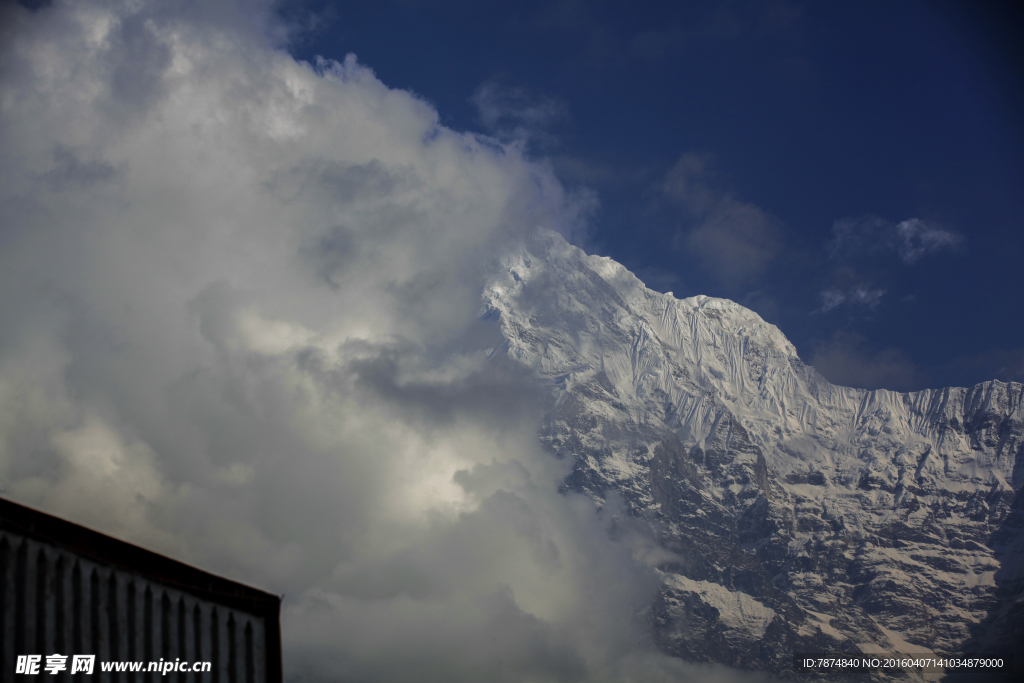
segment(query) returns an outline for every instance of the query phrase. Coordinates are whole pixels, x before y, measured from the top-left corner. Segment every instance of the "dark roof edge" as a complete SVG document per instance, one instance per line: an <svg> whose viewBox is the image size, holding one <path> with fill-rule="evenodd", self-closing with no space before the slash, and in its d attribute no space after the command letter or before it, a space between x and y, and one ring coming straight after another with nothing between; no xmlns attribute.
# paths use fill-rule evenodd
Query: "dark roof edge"
<svg viewBox="0 0 1024 683"><path fill-rule="evenodd" d="M59 546L100 564L113 565L202 598L273 620L275 625L279 618L281 597L210 573L184 563L68 521L0 497L0 529Z"/></svg>

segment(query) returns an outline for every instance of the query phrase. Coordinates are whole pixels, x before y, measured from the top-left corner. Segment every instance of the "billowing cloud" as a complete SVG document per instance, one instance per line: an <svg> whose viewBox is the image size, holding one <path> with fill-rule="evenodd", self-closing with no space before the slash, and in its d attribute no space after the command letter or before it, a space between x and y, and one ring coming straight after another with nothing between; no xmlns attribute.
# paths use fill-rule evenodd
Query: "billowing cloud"
<svg viewBox="0 0 1024 683"><path fill-rule="evenodd" d="M390 89L354 58L306 65L274 46L288 33L276 24L266 4L63 1L33 12L5 5L0 60L0 439L0 485L3 495L286 596L283 615L286 672L303 680L446 681L593 680L658 681L732 676L662 656L646 643L643 612L655 587L651 571L633 550L649 543L642 526L611 541L607 527L618 512L613 500L599 514L589 500L557 492L566 467L539 448L535 434L546 393L524 370L487 360L495 331L478 321L479 295L489 265L506 245L540 224L567 232L580 230L591 200L565 192L546 164L528 161L517 147L445 129L431 107L408 92Z"/></svg>
<svg viewBox="0 0 1024 683"><path fill-rule="evenodd" d="M955 248L963 242L962 236L958 233L918 218L912 218L896 223L874 216L865 216L860 218L846 218L835 221L827 249L832 258L841 258L870 253L886 252L895 253L905 264L913 264L925 256L939 251Z"/></svg>
<svg viewBox="0 0 1024 683"><path fill-rule="evenodd" d="M694 252L709 271L726 284L733 287L755 281L781 250L779 222L756 205L739 200L730 192L719 189L710 182L710 157L685 153L667 175L662 187L665 194L684 208L692 225L677 237L677 244Z"/></svg>

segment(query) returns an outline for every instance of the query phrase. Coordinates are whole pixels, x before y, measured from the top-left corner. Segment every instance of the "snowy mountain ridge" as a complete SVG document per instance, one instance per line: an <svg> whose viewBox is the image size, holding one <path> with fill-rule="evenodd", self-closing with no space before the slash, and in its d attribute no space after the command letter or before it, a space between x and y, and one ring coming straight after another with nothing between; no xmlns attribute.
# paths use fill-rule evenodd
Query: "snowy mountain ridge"
<svg viewBox="0 0 1024 683"><path fill-rule="evenodd" d="M567 485L602 501L609 490L621 491L632 514L652 522L663 546L682 560L659 568L666 581L652 612L653 628L664 650L691 659L717 661L784 674L791 668L777 653L800 651L962 651L965 646L991 648L1016 635L1006 620L1024 609L1021 599L1022 538L1019 490L1024 480L1024 393L1020 384L991 381L976 386L904 393L834 386L800 360L794 347L777 328L735 302L702 296L681 299L649 290L633 274L611 259L587 255L552 231L540 231L506 256L483 294L484 317L498 321L505 347L491 350L532 368L551 383L552 401L540 439L576 464Z"/></svg>

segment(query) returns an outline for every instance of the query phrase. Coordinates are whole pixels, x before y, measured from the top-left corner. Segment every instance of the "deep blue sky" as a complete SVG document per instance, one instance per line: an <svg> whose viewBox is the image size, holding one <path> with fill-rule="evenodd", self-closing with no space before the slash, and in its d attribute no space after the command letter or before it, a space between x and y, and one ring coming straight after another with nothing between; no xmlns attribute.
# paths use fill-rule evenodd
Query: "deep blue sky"
<svg viewBox="0 0 1024 683"><path fill-rule="evenodd" d="M318 2L286 3L282 13L299 22L318 21L291 46L296 57L338 59L352 52L388 86L408 89L434 104L446 126L520 140L537 159L549 159L567 187L592 190L600 201L581 246L624 263L655 289L728 297L745 304L782 329L803 356L837 383L905 389L976 383L989 378L1024 381L1024 89L1024 55L1015 43L1023 22L1011 3L892 2L650 2L549 0L524 2L388 0L373 2Z"/></svg>

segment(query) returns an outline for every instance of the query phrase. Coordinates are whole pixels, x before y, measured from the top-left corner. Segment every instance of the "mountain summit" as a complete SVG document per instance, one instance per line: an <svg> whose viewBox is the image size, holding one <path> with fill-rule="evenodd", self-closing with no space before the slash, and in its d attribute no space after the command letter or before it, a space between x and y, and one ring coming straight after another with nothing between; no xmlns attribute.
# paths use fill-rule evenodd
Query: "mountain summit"
<svg viewBox="0 0 1024 683"><path fill-rule="evenodd" d="M1024 650L1024 543L1021 487L1024 482L1024 402L1021 384L989 381L970 388L948 388L907 393L834 386L805 363L779 329L733 301L703 296L680 299L648 289L632 273L611 259L588 255L552 231L540 231L506 256L485 290L483 315L498 324L505 344L490 351L532 368L550 383L551 401L540 435L545 445L574 464L565 486L603 502L611 493L621 494L629 514L650 523L668 559L656 565L663 584L647 615L661 649L690 661L711 661L792 676L792 652L1007 652Z"/></svg>

